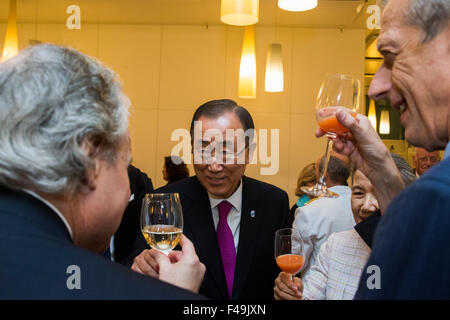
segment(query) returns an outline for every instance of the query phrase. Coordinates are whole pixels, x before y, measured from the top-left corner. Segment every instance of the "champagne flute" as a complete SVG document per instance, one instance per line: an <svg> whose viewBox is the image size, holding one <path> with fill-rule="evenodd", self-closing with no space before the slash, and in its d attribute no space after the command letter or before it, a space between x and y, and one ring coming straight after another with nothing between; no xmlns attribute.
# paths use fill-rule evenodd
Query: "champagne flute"
<svg viewBox="0 0 450 320"><path fill-rule="evenodd" d="M183 216L181 203L178 193L163 193L159 194L147 194L143 200L142 204L140 221L141 225L141 230L145 239L149 246L162 252L167 255L180 241L183 228Z"/></svg>
<svg viewBox="0 0 450 320"><path fill-rule="evenodd" d="M300 189L310 197L324 197L335 198L339 195L329 190L326 185L325 178L332 148L333 141L338 135L350 131L340 123L336 117L336 113L340 110L345 110L355 117L359 106L360 85L359 80L349 75L341 74L328 74L323 82L318 94L316 102L316 118L322 131L326 133L328 140L325 155L325 160L320 177L316 185L311 187L305 186Z"/></svg>
<svg viewBox="0 0 450 320"><path fill-rule="evenodd" d="M289 274L291 279L293 280L293 276L299 272L302 268L304 264L303 249L303 242L302 238L300 234L296 229L289 228L285 228L276 231L275 236L275 259L278 266L281 270Z"/></svg>

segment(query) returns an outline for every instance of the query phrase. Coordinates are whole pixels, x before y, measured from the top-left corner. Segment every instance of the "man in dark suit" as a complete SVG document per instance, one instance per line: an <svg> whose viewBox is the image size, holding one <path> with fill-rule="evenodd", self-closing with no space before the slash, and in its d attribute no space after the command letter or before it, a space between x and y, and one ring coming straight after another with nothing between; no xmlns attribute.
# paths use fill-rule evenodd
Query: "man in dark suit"
<svg viewBox="0 0 450 320"><path fill-rule="evenodd" d="M10 60L0 64L0 299L195 299L200 297L190 291L198 291L204 272L204 267L198 260L192 243L184 236L181 241L182 251L167 257L159 257L159 280L138 274L99 255L107 248L111 237L117 229L130 198L129 179L127 172L131 159L126 98L123 94L113 72L94 60L72 49L48 44L27 47Z"/></svg>
<svg viewBox="0 0 450 320"><path fill-rule="evenodd" d="M248 111L231 100L214 100L201 105L194 114L191 124L191 137L194 151L194 169L197 175L161 188L155 192L178 192L182 203L184 222L184 233L194 244L197 254L206 267L206 274L199 292L210 298L219 300L236 299L273 299L273 290L274 281L279 271L274 260L274 237L276 230L291 226L287 193L274 186L244 176L245 169L249 161L253 140L254 123ZM155 269L156 265L144 252L136 258L132 268L145 274L149 264ZM227 131L247 133L247 137L239 136L225 137ZM141 250L148 248L141 236Z"/></svg>

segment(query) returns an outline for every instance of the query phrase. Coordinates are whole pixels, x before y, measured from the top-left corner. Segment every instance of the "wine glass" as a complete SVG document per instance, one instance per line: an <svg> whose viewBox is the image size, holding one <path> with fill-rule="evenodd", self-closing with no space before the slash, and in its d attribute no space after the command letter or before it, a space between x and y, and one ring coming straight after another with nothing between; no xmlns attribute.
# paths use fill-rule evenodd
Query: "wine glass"
<svg viewBox="0 0 450 320"><path fill-rule="evenodd" d="M333 141L338 135L350 131L345 127L336 119L336 114L340 109L350 113L355 118L359 105L360 84L359 80L349 75L341 74L328 74L322 84L317 97L316 104L316 118L322 131L326 133L328 140L325 155L325 160L320 177L316 185L311 187L305 186L300 189L310 197L320 197L337 198L339 195L329 190L326 185L325 178L332 148Z"/></svg>
<svg viewBox="0 0 450 320"><path fill-rule="evenodd" d="M275 243L274 247L275 251L275 259L278 266L281 270L289 274L292 280L294 275L298 273L302 268L304 264L303 249L303 241L301 236L298 230L290 228L285 228L276 231L275 236Z"/></svg>
<svg viewBox="0 0 450 320"><path fill-rule="evenodd" d="M149 246L162 252L168 255L170 252L180 241L183 228L183 216L181 203L178 193L163 193L159 194L146 194L142 203L140 224L141 222L141 230L145 239Z"/></svg>

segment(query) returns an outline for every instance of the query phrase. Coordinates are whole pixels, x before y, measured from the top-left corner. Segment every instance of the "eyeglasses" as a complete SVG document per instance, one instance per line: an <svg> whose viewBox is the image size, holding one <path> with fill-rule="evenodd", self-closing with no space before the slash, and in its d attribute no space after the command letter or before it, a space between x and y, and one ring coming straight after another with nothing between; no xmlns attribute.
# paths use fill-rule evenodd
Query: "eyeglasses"
<svg viewBox="0 0 450 320"><path fill-rule="evenodd" d="M209 147L196 150L194 149L194 163L199 164L211 164L214 162L218 164L232 164L236 163L241 164L246 164L245 154L242 153L247 149L247 146L236 152L230 150L218 148L217 153L215 148L211 148Z"/></svg>
<svg viewBox="0 0 450 320"><path fill-rule="evenodd" d="M428 163L428 162L432 164L434 164L440 161L441 160L437 157L433 156L429 157L422 157L418 159L419 163L420 164L422 165Z"/></svg>

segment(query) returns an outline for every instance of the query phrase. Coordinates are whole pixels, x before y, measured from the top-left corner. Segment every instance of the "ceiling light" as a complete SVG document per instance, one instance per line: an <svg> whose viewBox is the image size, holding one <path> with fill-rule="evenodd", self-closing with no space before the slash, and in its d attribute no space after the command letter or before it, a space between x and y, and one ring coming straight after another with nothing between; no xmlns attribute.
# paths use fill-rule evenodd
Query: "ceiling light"
<svg viewBox="0 0 450 320"><path fill-rule="evenodd" d="M10 0L9 11L9 15L7 24L5 40L4 41L3 52L2 56L0 60L1 62L5 61L14 56L18 53L18 40L17 29L16 6L16 0Z"/></svg>
<svg viewBox="0 0 450 320"><path fill-rule="evenodd" d="M270 92L282 92L284 87L283 70L282 56L281 49L281 44L277 43L270 44L267 56L266 68L265 79L265 91Z"/></svg>
<svg viewBox="0 0 450 320"><path fill-rule="evenodd" d="M317 0L278 0L278 7L284 10L291 11L305 11L310 10L316 7L317 5Z"/></svg>
<svg viewBox="0 0 450 320"><path fill-rule="evenodd" d="M376 113L375 104L374 100L370 100L370 102L368 114L368 118L372 125L375 130L376 130L377 126L377 122Z"/></svg>
<svg viewBox="0 0 450 320"><path fill-rule="evenodd" d="M256 98L256 67L255 48L254 31L253 26L246 26L245 29L243 41L242 52L241 56L239 78L238 93L238 97L243 98Z"/></svg>
<svg viewBox="0 0 450 320"><path fill-rule="evenodd" d="M379 134L390 134L390 122L389 111L387 110L383 110L381 113L380 122Z"/></svg>
<svg viewBox="0 0 450 320"><path fill-rule="evenodd" d="M221 0L221 21L226 24L238 26L243 26L252 25L258 22L259 8L259 0Z"/></svg>

